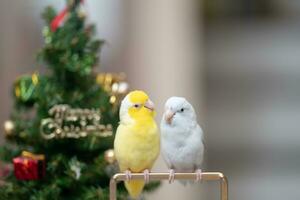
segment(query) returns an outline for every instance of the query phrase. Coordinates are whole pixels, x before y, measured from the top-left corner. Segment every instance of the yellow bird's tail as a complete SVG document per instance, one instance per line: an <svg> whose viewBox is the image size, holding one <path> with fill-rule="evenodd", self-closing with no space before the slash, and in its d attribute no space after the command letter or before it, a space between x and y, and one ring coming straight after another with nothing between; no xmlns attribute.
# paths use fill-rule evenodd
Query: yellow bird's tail
<svg viewBox="0 0 300 200"><path fill-rule="evenodd" d="M143 180L132 180L128 181L125 181L125 186L128 192L131 197L131 198L135 199L139 198L138 197L141 193L145 184Z"/></svg>

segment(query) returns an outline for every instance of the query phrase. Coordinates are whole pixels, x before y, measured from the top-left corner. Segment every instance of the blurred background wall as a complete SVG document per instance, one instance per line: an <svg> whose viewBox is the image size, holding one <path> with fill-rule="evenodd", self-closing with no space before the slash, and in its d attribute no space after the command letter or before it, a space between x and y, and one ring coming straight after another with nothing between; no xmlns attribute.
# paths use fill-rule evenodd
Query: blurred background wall
<svg viewBox="0 0 300 200"><path fill-rule="evenodd" d="M300 78L300 23L300 1L260 0L185 0L120 1L87 0L85 5L90 21L96 24L99 37L108 40L101 54L101 71L126 72L132 88L139 88L148 91L157 105L159 122L164 101L171 95L184 95L195 105L200 123L204 127L207 150L205 170L222 171L228 176L230 185L230 199L275 199L298 199L300 195L298 188L300 177L298 171L299 165L300 141L298 121L300 120L300 92L298 85ZM10 95L13 82L18 75L32 72L36 70L43 71L41 66L37 66L34 55L43 44L41 32L43 25L40 14L45 6L51 4L59 10L64 7L64 0L25 1L19 0L12 1L4 0L0 2L0 23L1 27L0 48L0 89L1 101L0 124L8 118L12 104ZM198 199L201 193L201 199L218 199L219 195L217 183L205 183L185 188L177 183L173 185L165 184L147 199ZM161 158L154 170L166 170Z"/></svg>
<svg viewBox="0 0 300 200"><path fill-rule="evenodd" d="M300 195L299 186L300 176L298 172L299 167L300 143L299 127L300 113L300 92L299 88L300 74L300 42L299 38L300 32L299 19L300 1L254 0L205 0L205 17L205 40L206 97L207 102L206 131L208 145L207 165L210 170L221 170L228 175L230 184L230 199L243 199L247 200L254 199L299 199ZM208 199L217 199L211 191Z"/></svg>

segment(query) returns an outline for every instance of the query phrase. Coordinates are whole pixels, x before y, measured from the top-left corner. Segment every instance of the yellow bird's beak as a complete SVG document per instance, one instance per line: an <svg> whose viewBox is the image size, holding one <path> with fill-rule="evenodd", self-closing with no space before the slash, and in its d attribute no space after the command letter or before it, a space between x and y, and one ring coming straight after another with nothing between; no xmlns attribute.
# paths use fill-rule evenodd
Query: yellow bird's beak
<svg viewBox="0 0 300 200"><path fill-rule="evenodd" d="M144 105L144 107L150 110L150 111L154 111L154 104L149 98Z"/></svg>

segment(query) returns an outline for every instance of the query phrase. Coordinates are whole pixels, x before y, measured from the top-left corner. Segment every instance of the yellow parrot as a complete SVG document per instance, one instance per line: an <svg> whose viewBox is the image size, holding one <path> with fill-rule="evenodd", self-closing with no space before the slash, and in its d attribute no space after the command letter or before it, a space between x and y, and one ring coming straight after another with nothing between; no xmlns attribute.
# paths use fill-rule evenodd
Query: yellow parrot
<svg viewBox="0 0 300 200"><path fill-rule="evenodd" d="M149 180L149 173L160 152L160 140L159 131L153 116L155 116L154 105L145 92L141 91L131 91L122 101L120 111L120 123L117 129L114 146L115 155L119 165L120 171L126 173L127 182L125 180L125 186L131 197L131 198L136 199L142 191L144 186ZM131 172L136 173L144 172L144 180L131 180Z"/></svg>

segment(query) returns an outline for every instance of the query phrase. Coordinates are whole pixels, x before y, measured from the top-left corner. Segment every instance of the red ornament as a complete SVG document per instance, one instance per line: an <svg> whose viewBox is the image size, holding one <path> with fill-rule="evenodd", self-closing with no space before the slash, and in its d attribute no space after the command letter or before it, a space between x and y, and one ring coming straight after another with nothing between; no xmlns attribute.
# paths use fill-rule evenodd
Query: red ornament
<svg viewBox="0 0 300 200"><path fill-rule="evenodd" d="M65 7L51 22L50 27L52 32L55 32L57 28L61 26L63 23L68 12L68 7ZM85 0L81 0L81 3L85 2L83 1Z"/></svg>
<svg viewBox="0 0 300 200"><path fill-rule="evenodd" d="M43 155L36 155L29 152L23 151L21 156L17 157L13 159L15 177L19 180L38 180L44 177L45 175L45 156Z"/></svg>
<svg viewBox="0 0 300 200"><path fill-rule="evenodd" d="M58 27L61 26L66 15L68 10L69 9L65 8L51 21L50 27L51 25L51 29L54 33Z"/></svg>

